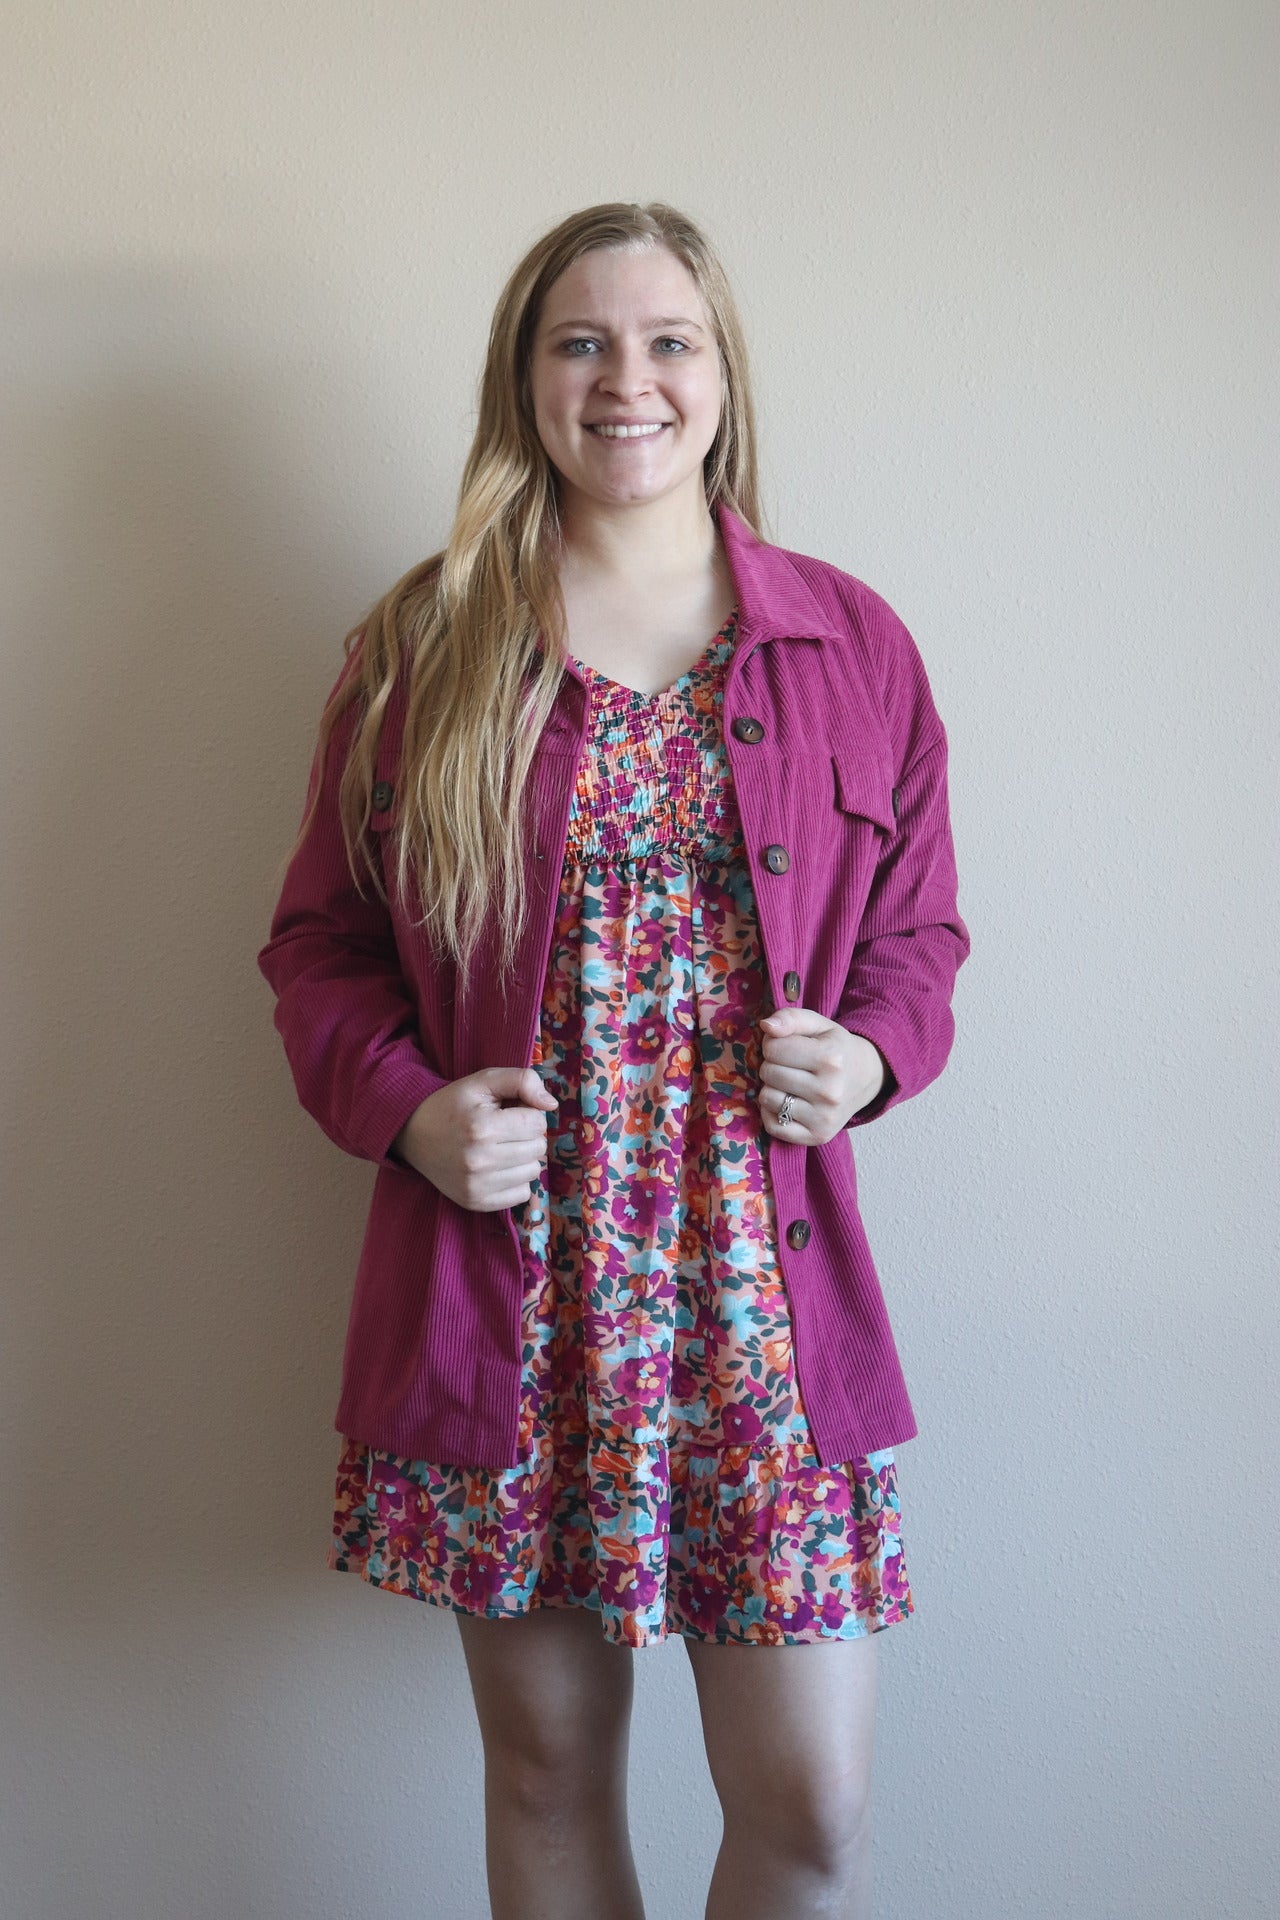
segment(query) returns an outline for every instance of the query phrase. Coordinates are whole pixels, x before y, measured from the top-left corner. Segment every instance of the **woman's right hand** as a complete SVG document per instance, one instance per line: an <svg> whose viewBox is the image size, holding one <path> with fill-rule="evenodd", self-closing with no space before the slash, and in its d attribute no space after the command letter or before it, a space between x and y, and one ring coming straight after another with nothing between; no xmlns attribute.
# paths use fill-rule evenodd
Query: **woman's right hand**
<svg viewBox="0 0 1280 1920"><path fill-rule="evenodd" d="M534 1183L542 1183L547 1153L546 1113L558 1105L533 1068L484 1068L450 1083L421 1102L392 1144L395 1153L462 1208L477 1211L495 1211L527 1201Z"/></svg>

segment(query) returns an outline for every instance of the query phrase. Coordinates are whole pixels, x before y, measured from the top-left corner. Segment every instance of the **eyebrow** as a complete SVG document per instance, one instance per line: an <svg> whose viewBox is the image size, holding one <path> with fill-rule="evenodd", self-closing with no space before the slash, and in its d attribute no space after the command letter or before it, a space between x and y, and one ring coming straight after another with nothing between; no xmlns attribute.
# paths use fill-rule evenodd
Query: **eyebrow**
<svg viewBox="0 0 1280 1920"><path fill-rule="evenodd" d="M640 322L642 330L672 326L679 326L701 332L705 330L697 322L687 317L673 316L659 316ZM604 332L609 330L600 321L586 319L573 319L560 322L546 330L551 334L567 328L578 327Z"/></svg>

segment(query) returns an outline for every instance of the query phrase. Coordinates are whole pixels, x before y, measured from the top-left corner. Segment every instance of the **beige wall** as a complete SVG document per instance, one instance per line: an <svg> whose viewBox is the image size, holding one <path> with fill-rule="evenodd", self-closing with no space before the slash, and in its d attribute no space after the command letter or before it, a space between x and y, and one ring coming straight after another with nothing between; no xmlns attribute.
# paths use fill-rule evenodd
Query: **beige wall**
<svg viewBox="0 0 1280 1920"><path fill-rule="evenodd" d="M376 591L445 537L493 299L520 249L565 211L604 197L669 197L709 225L737 284L756 356L772 533L866 578L913 627L951 734L954 825L974 957L960 978L952 1067L929 1093L858 1138L861 1190L923 1431L901 1454L904 1536L919 1612L884 1638L876 1867L883 1920L1176 1920L1263 1911L1275 1879L1265 1767L1275 1722L1274 1189L1275 824L1275 8L1262 3L824 4L476 5L10 0L4 185L3 900L6 1677L5 1920L305 1920L372 1913L484 1914L479 1748L453 1619L325 1570L341 1340L371 1170L339 1155L297 1108L255 963L342 634ZM638 1655L631 1805L651 1920L697 1920L719 1830L682 1647Z"/></svg>

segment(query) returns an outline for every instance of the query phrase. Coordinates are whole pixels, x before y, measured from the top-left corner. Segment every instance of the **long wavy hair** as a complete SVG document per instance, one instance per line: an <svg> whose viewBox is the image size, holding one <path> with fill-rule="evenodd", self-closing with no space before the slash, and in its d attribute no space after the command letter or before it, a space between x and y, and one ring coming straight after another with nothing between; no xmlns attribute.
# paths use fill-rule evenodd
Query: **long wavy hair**
<svg viewBox="0 0 1280 1920"><path fill-rule="evenodd" d="M300 845L314 818L330 737L352 701L358 703L339 787L339 811L352 879L362 896L368 879L385 900L389 866L399 897L439 953L451 955L465 978L485 919L497 912L502 928L494 955L503 977L511 967L527 904L522 818L528 772L565 668L565 620L555 556L559 539L559 480L536 431L530 384L531 349L546 293L570 264L592 249L663 245L685 264L702 298L718 343L724 392L720 422L702 469L709 509L722 500L761 537L755 423L744 333L724 269L704 234L691 220L666 203L600 203L570 215L534 244L512 271L495 308L480 386L478 423L464 469L449 543L398 580L343 639L347 665L321 714L314 791L294 846ZM376 857L368 830L382 724L401 675L408 684L393 823L380 838L391 842L389 859Z"/></svg>

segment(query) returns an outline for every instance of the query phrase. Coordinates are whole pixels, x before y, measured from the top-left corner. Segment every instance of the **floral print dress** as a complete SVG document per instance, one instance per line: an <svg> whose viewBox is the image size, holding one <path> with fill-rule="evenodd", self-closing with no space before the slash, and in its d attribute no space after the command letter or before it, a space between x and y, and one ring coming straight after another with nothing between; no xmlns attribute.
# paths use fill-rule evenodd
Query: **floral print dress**
<svg viewBox="0 0 1280 1920"><path fill-rule="evenodd" d="M401 1594L486 1617L515 1617L539 1605L590 1607L609 1640L641 1648L676 1634L720 1643L781 1644L859 1637L904 1619L914 1610L902 1550L893 1453L887 1450L824 1469L813 1446L794 1368L789 1303L777 1255L768 1147L758 1107L765 972L754 897L722 732L723 674L734 644L736 610L685 676L650 698L579 663L591 697L591 734L577 775L534 1063L559 1106L550 1113L546 1177L514 1211L525 1255L519 1464L499 1471L398 1457L342 1435L329 1565Z"/></svg>

